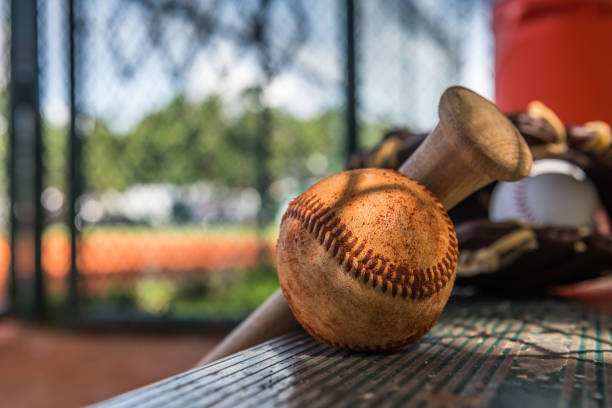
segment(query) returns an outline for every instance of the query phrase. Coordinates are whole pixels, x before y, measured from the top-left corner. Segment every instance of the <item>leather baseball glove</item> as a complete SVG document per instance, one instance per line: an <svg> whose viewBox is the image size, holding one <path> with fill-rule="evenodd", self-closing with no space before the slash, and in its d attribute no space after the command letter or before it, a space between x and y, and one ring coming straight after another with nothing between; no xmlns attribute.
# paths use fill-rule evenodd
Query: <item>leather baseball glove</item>
<svg viewBox="0 0 612 408"><path fill-rule="evenodd" d="M601 276L612 264L612 236L595 233L587 233L579 228L567 227L550 227L538 228L517 223L498 223L485 220L474 220L461 223L456 229L460 248L456 284L474 287L485 294L502 293L508 295L522 295L545 292L550 287L569 284Z"/></svg>
<svg viewBox="0 0 612 408"><path fill-rule="evenodd" d="M612 133L608 124L600 121L589 122L582 125L572 125L564 126L560 119L548 108L540 102L534 101L529 104L526 112L510 114L509 118L519 130L530 146L534 159L545 158L556 158L568 161L580 167L595 184L602 203L609 213L612 208Z"/></svg>

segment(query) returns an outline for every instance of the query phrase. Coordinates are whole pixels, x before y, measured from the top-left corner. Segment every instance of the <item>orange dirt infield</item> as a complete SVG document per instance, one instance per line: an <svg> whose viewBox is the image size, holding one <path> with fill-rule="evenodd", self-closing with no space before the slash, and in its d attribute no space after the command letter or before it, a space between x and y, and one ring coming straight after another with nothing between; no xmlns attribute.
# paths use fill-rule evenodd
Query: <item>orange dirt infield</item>
<svg viewBox="0 0 612 408"><path fill-rule="evenodd" d="M174 274L243 268L255 264L261 244L254 234L201 234L189 232L185 233L174 231L113 231L104 230L85 233L77 244L77 263L82 276L119 276L123 274L132 276L144 273L155 273ZM60 230L46 232L43 237L42 260L45 275L52 281L61 281L68 274L70 263L70 244L68 236ZM10 248L6 237L0 237L0 293L5 293L10 260ZM265 247L271 248L270 243L264 243Z"/></svg>

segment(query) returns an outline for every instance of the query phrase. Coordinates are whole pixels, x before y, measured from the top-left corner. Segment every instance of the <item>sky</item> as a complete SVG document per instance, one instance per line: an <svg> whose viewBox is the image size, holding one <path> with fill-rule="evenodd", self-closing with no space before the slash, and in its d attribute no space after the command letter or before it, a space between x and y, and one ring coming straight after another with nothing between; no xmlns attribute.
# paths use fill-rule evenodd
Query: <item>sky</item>
<svg viewBox="0 0 612 408"><path fill-rule="evenodd" d="M117 133L127 131L146 115L165 106L176 95L183 92L192 102L199 102L214 93L221 95L233 107L242 90L257 83L261 75L254 55L239 48L232 41L218 37L204 47L194 46L193 31L179 20L167 22L162 31L162 48L151 48L148 42L147 24L152 18L131 2L115 0L87 0L87 40L83 46L88 50L80 71L84 79L81 105L88 114L104 118ZM493 95L493 68L492 43L488 10L480 8L466 18L467 24L455 25L444 20L447 10L431 7L431 2L415 0L414 4L422 11L424 17L445 25L443 31L456 40L460 64L450 66L447 56L424 30L407 30L399 14L395 15L393 6L386 11L379 7L379 2L362 1L362 21L358 33L358 52L359 113L362 120L381 118L398 125L407 125L419 131L430 129L436 124L437 100L444 89L451 84L466 85L488 97ZM343 85L344 71L342 16L339 1L318 0L308 1L307 16L312 23L309 40L298 50L295 64L275 77L265 89L264 100L270 106L284 109L299 117L310 117L330 108L342 106L344 95ZM68 119L67 70L64 32L66 25L64 2L60 0L46 0L41 11L45 17L42 58L41 101L44 118L57 125L65 124ZM276 41L282 41L291 30L291 14L283 1L275 11L272 23ZM136 61L134 75L128 78L122 77L113 60L112 48L129 60ZM174 79L167 68L169 58L184 62L184 75ZM239 10L229 5L221 12L227 21L237 21Z"/></svg>

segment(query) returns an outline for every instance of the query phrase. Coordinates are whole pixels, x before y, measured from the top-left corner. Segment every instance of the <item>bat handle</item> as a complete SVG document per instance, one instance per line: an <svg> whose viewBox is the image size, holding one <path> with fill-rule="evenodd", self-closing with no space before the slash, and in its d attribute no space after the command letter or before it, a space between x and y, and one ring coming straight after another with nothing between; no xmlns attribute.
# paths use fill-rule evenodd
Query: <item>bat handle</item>
<svg viewBox="0 0 612 408"><path fill-rule="evenodd" d="M449 210L466 197L494 180L515 181L528 175L531 167L532 157L529 148L518 130L494 104L481 96L463 87L456 86L447 89L442 95L439 106L440 121L434 130L400 168L400 172L424 185L438 197L445 208Z"/></svg>
<svg viewBox="0 0 612 408"><path fill-rule="evenodd" d="M204 365L219 359L283 334L299 329L300 325L294 317L280 289L278 289L274 294L237 327L220 343L199 362L198 366Z"/></svg>

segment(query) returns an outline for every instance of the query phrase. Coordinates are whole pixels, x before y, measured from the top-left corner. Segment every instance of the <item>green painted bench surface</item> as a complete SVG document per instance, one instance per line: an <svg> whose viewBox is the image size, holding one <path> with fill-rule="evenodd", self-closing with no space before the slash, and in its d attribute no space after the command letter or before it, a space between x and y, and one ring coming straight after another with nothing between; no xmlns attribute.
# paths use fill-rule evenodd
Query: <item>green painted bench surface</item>
<svg viewBox="0 0 612 408"><path fill-rule="evenodd" d="M503 301L451 299L438 323L431 332L417 343L396 351L382 354L364 354L335 349L319 343L302 331L288 334L203 367L189 371L98 404L99 407L257 407L280 406L303 407L423 407L427 406L506 407L612 407L612 315L579 304L548 300Z"/></svg>

